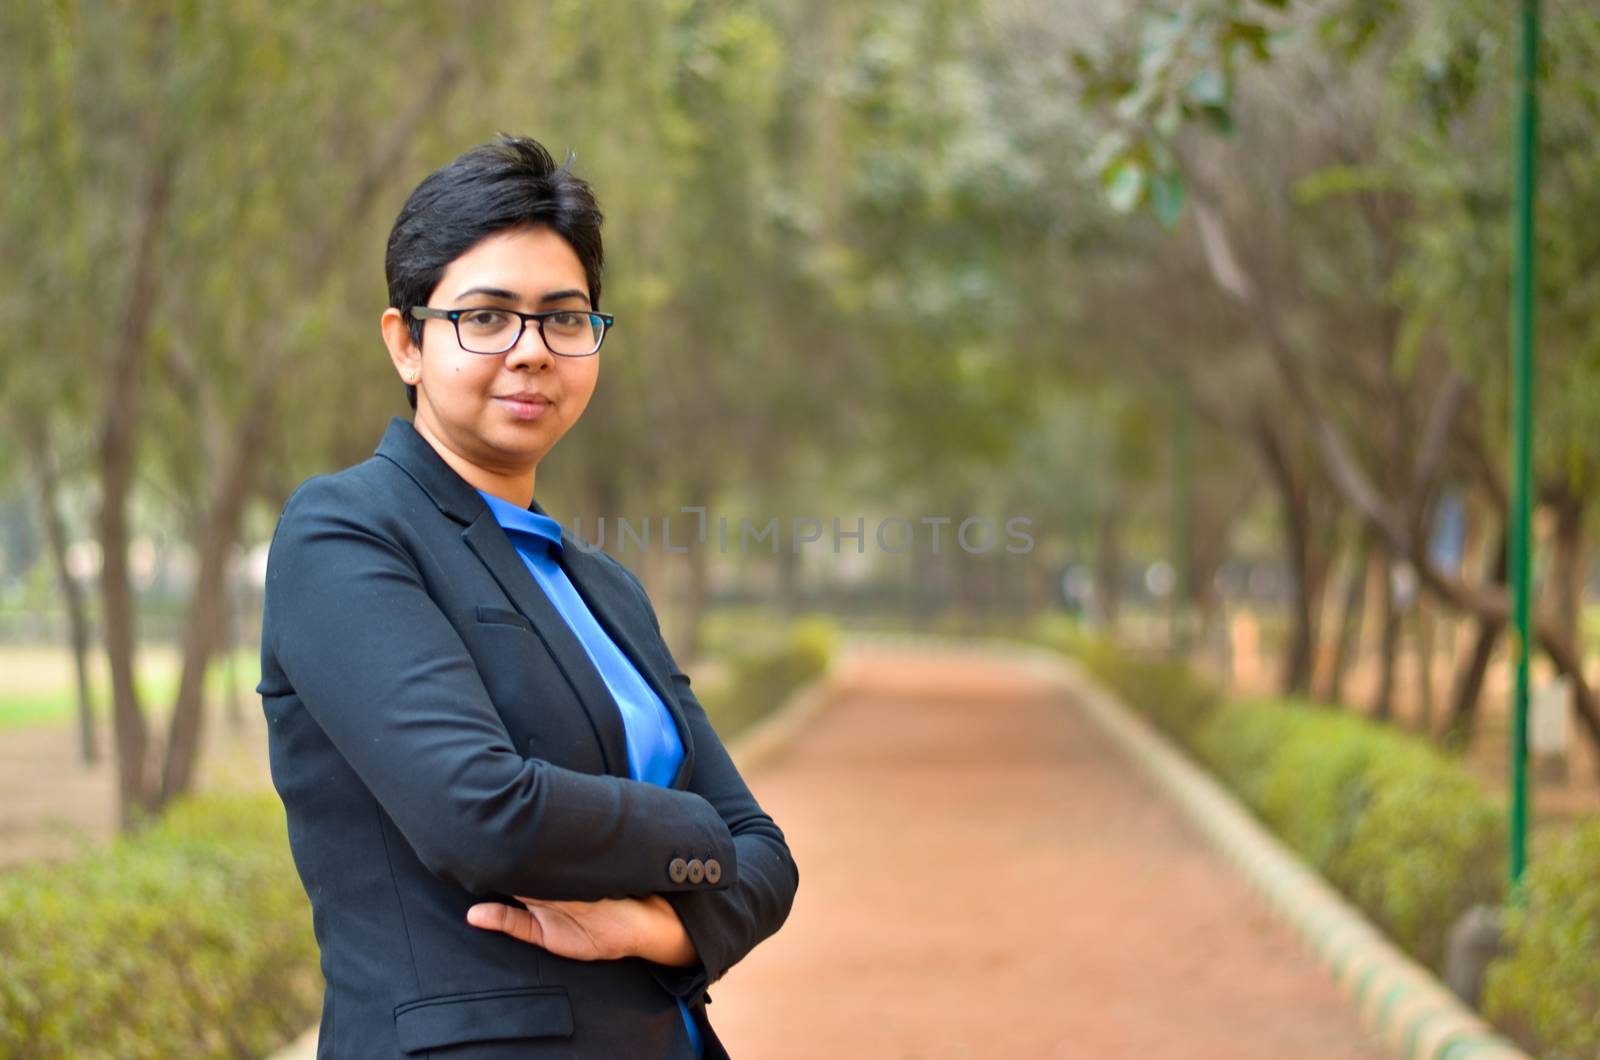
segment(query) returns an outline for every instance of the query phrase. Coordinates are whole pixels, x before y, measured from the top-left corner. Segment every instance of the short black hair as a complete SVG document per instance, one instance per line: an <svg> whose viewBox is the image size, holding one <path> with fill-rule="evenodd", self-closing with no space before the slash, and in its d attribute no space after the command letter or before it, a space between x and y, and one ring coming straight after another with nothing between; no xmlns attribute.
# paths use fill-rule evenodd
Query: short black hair
<svg viewBox="0 0 1600 1060"><path fill-rule="evenodd" d="M602 215L589 184L572 172L572 154L558 167L549 151L534 139L501 133L492 141L469 150L425 178L412 192L392 226L387 245L385 266L390 305L407 315L412 306L426 304L448 265L485 238L502 231L529 226L547 226L571 244L585 271L592 308L599 309L603 268ZM408 320L412 341L420 347L424 321ZM404 388L413 411L416 407L416 387L409 384Z"/></svg>

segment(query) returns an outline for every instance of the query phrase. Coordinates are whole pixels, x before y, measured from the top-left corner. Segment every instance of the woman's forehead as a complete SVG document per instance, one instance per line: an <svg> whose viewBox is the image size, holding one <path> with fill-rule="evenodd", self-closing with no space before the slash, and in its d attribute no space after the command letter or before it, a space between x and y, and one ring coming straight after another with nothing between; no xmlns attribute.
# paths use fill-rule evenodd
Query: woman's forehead
<svg viewBox="0 0 1600 1060"><path fill-rule="evenodd" d="M545 303L565 297L587 298L588 285L585 271L575 251L563 237L549 228L541 226L506 230L484 238L450 263L443 272L436 293L454 301L471 294L532 303Z"/></svg>

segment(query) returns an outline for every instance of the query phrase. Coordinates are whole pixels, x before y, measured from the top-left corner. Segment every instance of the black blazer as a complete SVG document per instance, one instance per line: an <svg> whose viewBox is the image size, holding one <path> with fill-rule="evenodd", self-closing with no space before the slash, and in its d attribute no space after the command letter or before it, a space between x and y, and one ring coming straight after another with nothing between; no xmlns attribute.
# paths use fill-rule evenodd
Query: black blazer
<svg viewBox="0 0 1600 1060"><path fill-rule="evenodd" d="M666 646L646 591L625 566L565 531L560 563L601 624L669 707L686 753L670 788L628 779L625 734L619 710L577 639L537 584L483 500L404 419L394 418L373 457L338 473L310 478L288 499L274 535L266 573L261 682L273 781L285 804L292 855L309 896L326 984L318 1058L689 1058L693 1052L674 996L685 997L702 1032L707 1059L728 1055L706 1021L706 987L785 921L797 887L797 870L782 833L752 796ZM636 958L584 963L466 924L465 911L474 901L515 895L582 900L664 893L698 949L700 965L678 969ZM691 882L674 859L718 860L720 877Z"/></svg>

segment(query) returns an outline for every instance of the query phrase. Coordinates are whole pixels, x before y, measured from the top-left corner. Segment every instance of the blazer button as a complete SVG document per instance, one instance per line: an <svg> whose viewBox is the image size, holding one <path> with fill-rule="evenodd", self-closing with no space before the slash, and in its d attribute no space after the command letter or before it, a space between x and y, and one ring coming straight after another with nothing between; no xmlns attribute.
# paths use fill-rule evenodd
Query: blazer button
<svg viewBox="0 0 1600 1060"><path fill-rule="evenodd" d="M672 859L667 870L671 882L681 884L687 879L689 866L685 859L680 857Z"/></svg>
<svg viewBox="0 0 1600 1060"><path fill-rule="evenodd" d="M689 860L687 867L687 876L690 883L697 884L701 882L705 876L705 867L703 862L697 858Z"/></svg>
<svg viewBox="0 0 1600 1060"><path fill-rule="evenodd" d="M720 863L716 858L710 858L705 861L704 866L704 877L706 882L710 884L716 884L720 879L722 874Z"/></svg>

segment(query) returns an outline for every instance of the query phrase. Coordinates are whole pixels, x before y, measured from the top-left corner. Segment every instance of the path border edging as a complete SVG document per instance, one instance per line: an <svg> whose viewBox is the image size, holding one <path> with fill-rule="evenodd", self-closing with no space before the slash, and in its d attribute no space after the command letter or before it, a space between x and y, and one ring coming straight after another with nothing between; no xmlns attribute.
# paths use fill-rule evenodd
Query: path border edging
<svg viewBox="0 0 1600 1060"><path fill-rule="evenodd" d="M810 724L835 692L834 685L840 662L841 651L836 653L826 669L795 688L773 709L753 722L725 745L741 775L764 767L787 751L795 738Z"/></svg>
<svg viewBox="0 0 1600 1060"><path fill-rule="evenodd" d="M1162 789L1259 893L1275 916L1290 927L1354 1005L1363 1024L1406 1060L1533 1060L1487 1024L1430 972L1396 947L1367 918L1257 820L1225 787L1193 762L1150 723L1089 676L1078 661L1045 648L1009 644L1007 653L1022 654L1041 677L1070 691L1088 718Z"/></svg>

